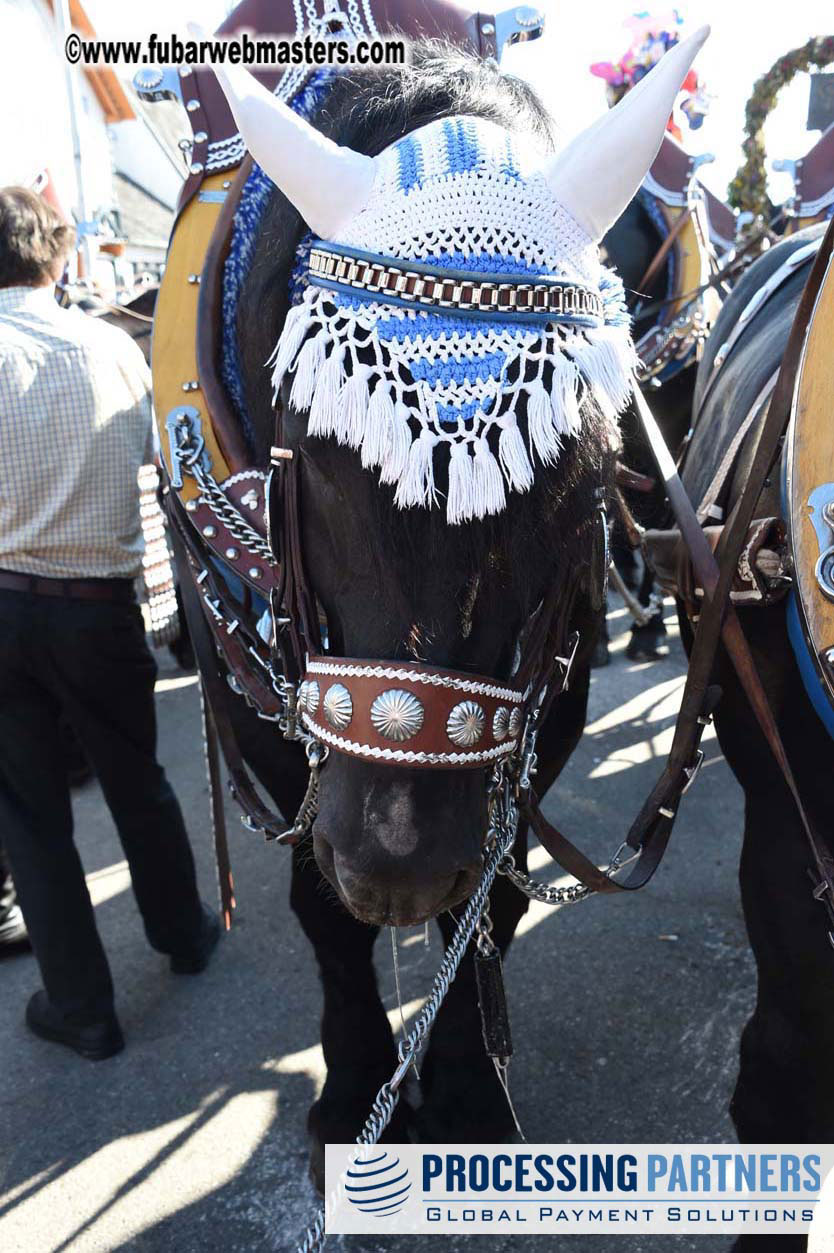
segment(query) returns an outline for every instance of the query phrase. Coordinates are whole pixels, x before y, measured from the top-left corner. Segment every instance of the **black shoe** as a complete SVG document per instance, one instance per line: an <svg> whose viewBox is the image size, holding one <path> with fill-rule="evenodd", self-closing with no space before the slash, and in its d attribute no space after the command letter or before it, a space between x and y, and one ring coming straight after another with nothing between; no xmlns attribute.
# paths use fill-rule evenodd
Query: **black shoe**
<svg viewBox="0 0 834 1253"><path fill-rule="evenodd" d="M0 926L0 955L5 955L13 951L20 952L32 948L23 916L19 906L13 905L8 911Z"/></svg>
<svg viewBox="0 0 834 1253"><path fill-rule="evenodd" d="M215 913L203 906L203 918L201 931L193 947L170 955L170 970L176 974L198 974L205 970L209 963L212 954L220 939L221 933L220 923Z"/></svg>
<svg viewBox="0 0 834 1253"><path fill-rule="evenodd" d="M80 1027L69 1025L49 1001L45 990L40 990L31 997L26 1010L26 1022L30 1029L42 1039L63 1044L77 1052L81 1056L90 1060L103 1060L116 1054L124 1048L124 1040L120 1026L114 1014L105 1020Z"/></svg>

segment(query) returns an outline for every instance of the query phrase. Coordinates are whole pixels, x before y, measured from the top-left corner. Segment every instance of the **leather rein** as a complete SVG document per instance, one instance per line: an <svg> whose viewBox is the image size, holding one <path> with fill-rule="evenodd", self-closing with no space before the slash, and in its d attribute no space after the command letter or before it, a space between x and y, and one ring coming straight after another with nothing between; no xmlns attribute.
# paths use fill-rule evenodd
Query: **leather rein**
<svg viewBox="0 0 834 1253"><path fill-rule="evenodd" d="M669 757L661 776L632 824L621 849L631 851L632 868L626 878L618 880L591 862L542 815L534 793L529 793L523 811L546 850L565 869L591 890L604 892L642 888L655 871L666 847L680 800L693 782L703 759L698 743L721 694L710 679L719 642L723 643L797 808L813 861L810 871L813 895L826 909L830 940L834 945L834 861L805 809L768 699L759 676L730 595L739 557L745 543L759 496L778 458L791 411L794 383L807 326L834 247L834 220L822 242L798 306L769 407L759 432L747 482L722 532L714 554L643 394L635 389L636 406L696 576L704 590L704 603L696 620L688 672Z"/></svg>

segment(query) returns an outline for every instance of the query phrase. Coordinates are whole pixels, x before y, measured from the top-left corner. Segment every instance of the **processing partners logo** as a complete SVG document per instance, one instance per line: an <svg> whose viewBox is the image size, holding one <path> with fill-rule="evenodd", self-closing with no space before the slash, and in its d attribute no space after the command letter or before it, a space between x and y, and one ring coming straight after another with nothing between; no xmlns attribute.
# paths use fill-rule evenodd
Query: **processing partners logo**
<svg viewBox="0 0 834 1253"><path fill-rule="evenodd" d="M834 1145L359 1145L327 1145L325 1222L328 1234L555 1234L582 1233L611 1234L648 1233L722 1235L753 1234L812 1234L810 1249L821 1223L814 1223L823 1184L834 1177Z"/></svg>
<svg viewBox="0 0 834 1253"><path fill-rule="evenodd" d="M344 1189L348 1199L359 1213L375 1216L377 1219L397 1215L406 1203L411 1189L411 1183L408 1169L395 1151L390 1153L377 1146L372 1146L365 1151L371 1156L363 1155L349 1165L344 1175Z"/></svg>

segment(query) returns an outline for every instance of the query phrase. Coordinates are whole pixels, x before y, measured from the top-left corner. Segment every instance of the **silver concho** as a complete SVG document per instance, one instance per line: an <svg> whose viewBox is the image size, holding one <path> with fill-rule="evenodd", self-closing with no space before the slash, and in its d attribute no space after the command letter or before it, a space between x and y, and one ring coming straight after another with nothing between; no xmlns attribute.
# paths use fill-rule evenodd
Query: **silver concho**
<svg viewBox="0 0 834 1253"><path fill-rule="evenodd" d="M508 732L510 712L506 706L499 706L496 710L493 718L492 729L493 738L499 742L503 741L507 736Z"/></svg>
<svg viewBox="0 0 834 1253"><path fill-rule="evenodd" d="M481 705L473 701L469 700L456 704L449 715L446 726L447 735L452 742L463 747L470 747L478 742L483 735L485 724L485 712Z"/></svg>
<svg viewBox="0 0 834 1253"><path fill-rule="evenodd" d="M509 716L508 729L508 736L513 739L517 738L521 729L522 719L522 712L520 706L515 706Z"/></svg>
<svg viewBox="0 0 834 1253"><path fill-rule="evenodd" d="M323 711L324 717L330 726L337 731L342 731L349 725L353 712L352 698L347 688L343 685L338 683L331 686L326 692L323 702Z"/></svg>
<svg viewBox="0 0 834 1253"><path fill-rule="evenodd" d="M299 687L297 702L299 709L307 713L311 716L314 716L319 706L320 700L320 689L317 680L304 680Z"/></svg>
<svg viewBox="0 0 834 1253"><path fill-rule="evenodd" d="M400 689L390 689L377 696L371 705L370 718L372 725L381 737L397 742L402 742L411 738L420 731L424 720L424 709L419 699L413 693Z"/></svg>

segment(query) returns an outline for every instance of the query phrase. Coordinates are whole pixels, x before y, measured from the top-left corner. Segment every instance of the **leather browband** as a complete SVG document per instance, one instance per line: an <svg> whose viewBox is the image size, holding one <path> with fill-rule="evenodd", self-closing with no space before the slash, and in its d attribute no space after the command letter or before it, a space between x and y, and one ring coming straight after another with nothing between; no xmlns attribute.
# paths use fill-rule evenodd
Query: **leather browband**
<svg viewBox="0 0 834 1253"><path fill-rule="evenodd" d="M314 285L349 291L356 290L380 295L386 303L439 309L454 314L502 316L547 323L562 321L596 326L603 321L603 302L598 292L561 280L534 275L525 280L507 281L507 276L452 269L440 271L416 262L400 262L390 257L381 257L329 244L313 246L309 259L309 280Z"/></svg>
<svg viewBox="0 0 834 1253"><path fill-rule="evenodd" d="M519 689L479 675L470 675L411 662L378 662L327 656L311 656L299 692L299 711L303 724L318 740L347 755L382 764L440 768L484 768L503 758L516 749L521 730L523 693Z"/></svg>

